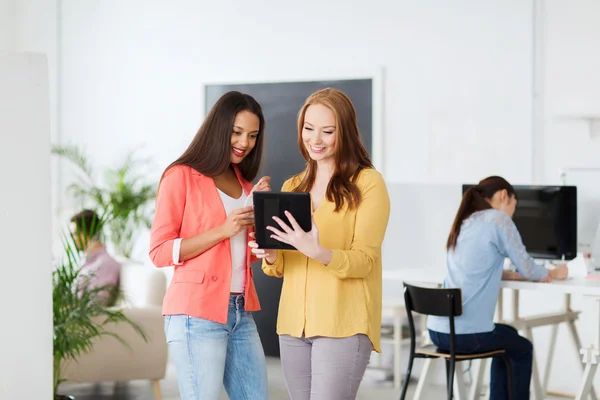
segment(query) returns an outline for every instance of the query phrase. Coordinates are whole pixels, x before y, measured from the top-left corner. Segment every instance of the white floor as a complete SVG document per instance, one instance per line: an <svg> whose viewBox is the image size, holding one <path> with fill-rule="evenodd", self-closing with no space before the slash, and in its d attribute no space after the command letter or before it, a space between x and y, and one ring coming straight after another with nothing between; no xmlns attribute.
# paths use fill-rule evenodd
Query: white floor
<svg viewBox="0 0 600 400"><path fill-rule="evenodd" d="M146 400L153 399L153 394L150 382L144 381L135 381L126 383L88 384L80 384L66 383L61 388L61 393L74 396L76 400ZM361 385L357 400L399 400L400 390L393 389L390 381L383 382L365 379ZM269 388L270 400L285 400L289 399L286 389L285 382L278 358L268 358L267 362L269 381ZM163 400L179 400L179 395L174 367L169 363L166 377L161 383ZM444 386L429 385L423 395L423 399L443 399L445 395ZM411 399L415 384L410 385L407 399ZM227 394L223 393L221 400L228 400Z"/></svg>

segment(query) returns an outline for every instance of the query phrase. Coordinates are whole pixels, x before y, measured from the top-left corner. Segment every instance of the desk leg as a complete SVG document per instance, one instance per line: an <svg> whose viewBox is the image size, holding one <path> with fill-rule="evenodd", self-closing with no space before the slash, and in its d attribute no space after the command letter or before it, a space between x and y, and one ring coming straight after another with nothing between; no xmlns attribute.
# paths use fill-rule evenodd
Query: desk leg
<svg viewBox="0 0 600 400"><path fill-rule="evenodd" d="M433 359L429 358L424 359L423 366L421 373L419 377L413 398L413 400L420 400L425 383L427 380L431 367Z"/></svg>
<svg viewBox="0 0 600 400"><path fill-rule="evenodd" d="M402 317L398 312L394 317L394 325L393 340L394 344L393 369L394 388L398 389L401 388L402 374L401 368L402 366L402 359L401 361L402 353Z"/></svg>
<svg viewBox="0 0 600 400"><path fill-rule="evenodd" d="M433 359L428 358L423 360L423 365L415 391L413 396L413 400L420 400L422 392L430 371ZM427 318L423 316L421 324L422 331L421 340L421 345L424 346L432 343L427 329Z"/></svg>
<svg viewBox="0 0 600 400"><path fill-rule="evenodd" d="M532 377L532 382L534 398L537 400L543 400L545 393L542 389L540 381L538 367L535 355L535 348L533 352ZM513 320L515 321L519 319L519 290L513 290ZM532 331L531 327L527 326L524 330L525 336L532 344L533 342L533 338Z"/></svg>
<svg viewBox="0 0 600 400"><path fill-rule="evenodd" d="M582 361L585 365L582 382L581 383L575 400L585 400L589 398L592 387L594 377L597 370L600 356L600 297L594 297L595 302L594 305L596 317L598 322L595 328L595 342L591 344L586 348L581 348L580 352L582 356Z"/></svg>
<svg viewBox="0 0 600 400"><path fill-rule="evenodd" d="M487 362L486 358L475 361L476 365L475 374L474 373L475 378L471 385L470 391L468 399L471 400L478 400L481 396L481 390L483 382L484 374L486 370Z"/></svg>
<svg viewBox="0 0 600 400"><path fill-rule="evenodd" d="M584 400L589 397L592 386L593 379L595 375L598 365L597 363L587 363L586 361L586 365L584 370L582 386L580 388L576 397L576 400ZM584 358L586 358L585 352L587 352L587 350L581 352L584 353ZM594 359L598 355L592 356ZM598 352L596 349L595 351L597 354Z"/></svg>
<svg viewBox="0 0 600 400"><path fill-rule="evenodd" d="M580 351L581 348L582 350L582 344L575 325L575 321L572 321L568 323L568 324L574 344L575 344L576 350ZM592 383L590 391L591 395L590 397L592 400L596 400L597 399L596 395L595 390ZM583 366L584 368L584 373L585 371L585 366ZM593 376L592 379L593 381Z"/></svg>
<svg viewBox="0 0 600 400"><path fill-rule="evenodd" d="M497 305L497 313L498 321L502 323L504 321L503 298L503 293L504 289L501 288L499 292L498 300Z"/></svg>
<svg viewBox="0 0 600 400"><path fill-rule="evenodd" d="M540 381L539 373L536 359L535 354L536 352L534 348L533 354L532 377L533 393L536 400L544 400L544 393L541 386ZM525 337L533 344L533 339L531 327L525 327Z"/></svg>
<svg viewBox="0 0 600 400"><path fill-rule="evenodd" d="M551 335L545 371L544 370L543 387L544 393L547 393L548 389L550 374L557 336L558 328L558 324L552 325Z"/></svg>
<svg viewBox="0 0 600 400"><path fill-rule="evenodd" d="M462 363L458 362L460 363L456 363L455 373L454 378L454 384L453 389L454 399L459 400L467 400L466 395L467 391L466 389L466 385L464 381L464 371Z"/></svg>
<svg viewBox="0 0 600 400"><path fill-rule="evenodd" d="M519 290L513 290L513 321L515 321L519 319L519 292L520 294Z"/></svg>

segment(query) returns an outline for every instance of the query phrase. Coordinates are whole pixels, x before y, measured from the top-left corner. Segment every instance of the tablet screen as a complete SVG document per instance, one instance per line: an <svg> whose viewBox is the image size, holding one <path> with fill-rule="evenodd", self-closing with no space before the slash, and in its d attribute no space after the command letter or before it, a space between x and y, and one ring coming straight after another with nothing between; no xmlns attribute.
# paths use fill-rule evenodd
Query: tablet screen
<svg viewBox="0 0 600 400"><path fill-rule="evenodd" d="M285 210L290 212L304 231L310 231L312 227L311 212L311 201L309 193L302 192L298 193L294 192L254 192L253 196L256 236L256 240L260 248L267 249L296 249L292 246L278 241L270 237L272 232L266 229L267 226L272 226L281 230L278 224L273 220L273 216L277 216L291 227L288 218L284 215Z"/></svg>

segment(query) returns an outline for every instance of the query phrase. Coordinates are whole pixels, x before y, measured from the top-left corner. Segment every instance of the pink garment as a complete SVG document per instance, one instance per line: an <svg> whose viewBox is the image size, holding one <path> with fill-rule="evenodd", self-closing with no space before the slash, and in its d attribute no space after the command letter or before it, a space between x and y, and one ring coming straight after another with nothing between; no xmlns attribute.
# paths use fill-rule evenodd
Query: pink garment
<svg viewBox="0 0 600 400"><path fill-rule="evenodd" d="M90 255L88 255L80 273L81 282L86 284L89 289L110 285L116 286L119 282L120 272L121 265L107 253L106 249L103 247Z"/></svg>

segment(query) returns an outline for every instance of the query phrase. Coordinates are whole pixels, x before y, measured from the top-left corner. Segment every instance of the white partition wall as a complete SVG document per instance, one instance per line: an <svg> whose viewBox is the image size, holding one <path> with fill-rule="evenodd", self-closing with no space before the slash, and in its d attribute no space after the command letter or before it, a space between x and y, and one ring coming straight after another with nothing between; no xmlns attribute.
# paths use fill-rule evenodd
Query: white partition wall
<svg viewBox="0 0 600 400"><path fill-rule="evenodd" d="M0 266L2 320L0 337L0 399L49 399L52 395L52 331L51 249L50 127L48 81L48 70L46 56L36 54L0 52L0 252L2 259Z"/></svg>

